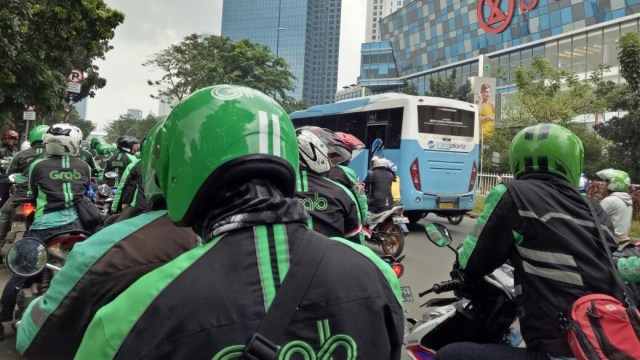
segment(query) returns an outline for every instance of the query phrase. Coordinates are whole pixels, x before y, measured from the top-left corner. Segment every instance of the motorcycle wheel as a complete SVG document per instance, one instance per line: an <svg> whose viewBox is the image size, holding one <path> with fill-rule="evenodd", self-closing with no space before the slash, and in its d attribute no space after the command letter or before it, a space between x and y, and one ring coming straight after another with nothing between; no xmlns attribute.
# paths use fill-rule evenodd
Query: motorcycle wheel
<svg viewBox="0 0 640 360"><path fill-rule="evenodd" d="M384 240L381 244L383 251L386 255L391 255L397 258L401 255L404 247L404 235L402 229L399 225L391 223L387 223L382 227L381 232L391 236L391 244L387 244Z"/></svg>
<svg viewBox="0 0 640 360"><path fill-rule="evenodd" d="M464 217L464 214L459 214L457 215L447 216L448 222L454 225L457 225L461 223Z"/></svg>

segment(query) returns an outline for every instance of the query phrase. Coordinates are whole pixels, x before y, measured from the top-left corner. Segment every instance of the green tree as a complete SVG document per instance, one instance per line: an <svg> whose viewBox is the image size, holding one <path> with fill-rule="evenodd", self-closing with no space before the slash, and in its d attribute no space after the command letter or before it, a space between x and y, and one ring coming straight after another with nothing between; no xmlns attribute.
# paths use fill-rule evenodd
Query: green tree
<svg viewBox="0 0 640 360"><path fill-rule="evenodd" d="M110 49L109 40L113 38L114 30L124 19L124 14L108 7L103 0L82 1L44 0L5 0L0 11L0 82L0 122L10 122L21 117L21 113L25 105L35 105L40 114L47 114L62 108L67 95L66 88L67 77L73 67L81 68L87 73L80 94L67 99L76 102L87 96L93 96L95 90L105 86L106 80L99 76L98 67L93 64L95 59L100 58Z"/></svg>
<svg viewBox="0 0 640 360"><path fill-rule="evenodd" d="M464 101L469 101L469 96L472 90L470 82L467 80L462 86L457 86L456 80L457 74L456 69L453 69L451 75L447 78L443 79L439 77L430 79L430 91L425 92L425 96L429 96L454 99Z"/></svg>
<svg viewBox="0 0 640 360"><path fill-rule="evenodd" d="M157 93L151 97L163 100L168 99L181 100L191 93L201 88L215 84L235 84L248 86L261 91L273 97L277 100L286 99L286 92L294 89L293 81L296 77L288 70L288 66L283 58L274 56L268 47L253 43L248 40L233 42L228 37L212 36L202 37L196 34L184 38L179 44L172 45L156 54L142 65L158 68L165 73L159 80L148 80L148 84L157 88Z"/></svg>
<svg viewBox="0 0 640 360"><path fill-rule="evenodd" d="M407 81L408 80L404 80L403 83L403 93L409 95L418 95L418 93L416 85Z"/></svg>
<svg viewBox="0 0 640 360"><path fill-rule="evenodd" d="M141 141L146 137L151 129L160 118L153 115L148 115L144 120L136 120L131 118L126 115L121 115L118 119L111 121L106 127L107 134L106 138L108 142L112 143L116 142L117 138L123 135L130 135L135 137Z"/></svg>
<svg viewBox="0 0 640 360"><path fill-rule="evenodd" d="M619 50L618 57L620 65L620 71L627 83L611 90L614 98L612 108L625 111L628 113L620 117L614 117L604 124L598 124L595 128L603 137L611 141L611 145L608 150L610 161L604 167L614 167L628 172L633 182L640 182L640 147L638 143L640 136L640 37L637 33L629 33L622 36L619 41Z"/></svg>
<svg viewBox="0 0 640 360"><path fill-rule="evenodd" d="M279 101L280 104L287 113L290 114L295 111L304 110L308 109L309 107L308 103L307 103L303 100L297 100L291 97L287 97L284 99Z"/></svg>

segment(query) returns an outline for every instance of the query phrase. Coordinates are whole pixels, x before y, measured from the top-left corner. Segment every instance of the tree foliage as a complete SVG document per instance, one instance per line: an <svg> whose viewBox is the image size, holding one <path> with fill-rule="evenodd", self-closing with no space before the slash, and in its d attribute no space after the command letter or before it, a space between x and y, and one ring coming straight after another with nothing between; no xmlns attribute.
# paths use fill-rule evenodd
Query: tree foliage
<svg viewBox="0 0 640 360"><path fill-rule="evenodd" d="M235 42L226 37L214 36L201 37L195 33L184 38L182 42L172 45L156 54L142 65L160 69L164 74L159 80L148 80L148 84L157 88L157 94L150 95L154 98L162 100L172 99L180 101L189 94L201 88L215 84L231 84L244 85L261 91L273 97L277 100L286 99L286 92L294 89L293 81L296 77L288 70L288 66L283 58L274 56L268 47L256 44L246 40Z"/></svg>
<svg viewBox="0 0 640 360"><path fill-rule="evenodd" d="M290 97L286 97L285 99L279 101L279 103L288 114L290 114L295 111L304 110L308 109L309 105L306 101L302 100L297 100L294 98Z"/></svg>
<svg viewBox="0 0 640 360"><path fill-rule="evenodd" d="M621 117L615 116L607 122L596 126L596 130L605 138L611 141L612 145L609 149L609 157L610 161L607 167L614 167L628 172L633 182L637 183L640 179L640 147L638 143L640 136L640 37L637 33L627 33L619 39L619 51L618 56L621 73L627 84L619 85L611 90L612 97L611 104L612 108L628 112Z"/></svg>
<svg viewBox="0 0 640 360"><path fill-rule="evenodd" d="M107 137L106 135L106 140L111 143L116 142L117 138L123 135L130 135L135 137L141 141L146 137L151 129L160 119L160 117L149 115L145 118L141 120L136 120L131 118L126 115L121 115L118 119L111 121L106 127Z"/></svg>
<svg viewBox="0 0 640 360"><path fill-rule="evenodd" d="M409 95L418 95L418 93L416 85L407 81L408 80L404 80L403 83L403 93Z"/></svg>
<svg viewBox="0 0 640 360"><path fill-rule="evenodd" d="M93 96L95 90L105 86L106 80L99 76L98 67L93 64L95 59L100 58L110 49L109 40L113 38L115 29L125 18L121 12L109 8L103 0L81 1L45 0L4 0L0 13L0 84L0 121L12 120L21 117L21 113L25 105L34 105L41 114L48 113L62 108L67 94L66 90L67 76L75 66L87 72L80 94L71 98L74 103L87 96Z"/></svg>
<svg viewBox="0 0 640 360"><path fill-rule="evenodd" d="M461 86L457 86L456 80L457 72L454 68L451 74L448 78L443 79L439 77L430 79L430 91L425 92L425 96L429 96L454 99L464 101L469 101L469 96L472 91L470 82L468 81Z"/></svg>

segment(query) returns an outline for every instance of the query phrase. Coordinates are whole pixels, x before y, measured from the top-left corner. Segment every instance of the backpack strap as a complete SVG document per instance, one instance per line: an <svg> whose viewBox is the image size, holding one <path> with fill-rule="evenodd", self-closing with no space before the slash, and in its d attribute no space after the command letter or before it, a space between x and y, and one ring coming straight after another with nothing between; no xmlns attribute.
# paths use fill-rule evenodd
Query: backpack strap
<svg viewBox="0 0 640 360"><path fill-rule="evenodd" d="M313 231L307 231L305 236L278 291L259 327L250 339L243 352L242 359L251 360L273 360L277 359L278 346L285 331L294 315L314 276L325 254L329 239Z"/></svg>
<svg viewBox="0 0 640 360"><path fill-rule="evenodd" d="M587 204L590 210L599 234L599 238L604 248L610 263L615 278L618 285L623 293L624 299L628 306L635 307L635 302L628 294L627 288L618 275L617 265L614 262L612 253L605 239L605 236L599 218L596 213L592 203L588 198L584 197L584 200Z"/></svg>

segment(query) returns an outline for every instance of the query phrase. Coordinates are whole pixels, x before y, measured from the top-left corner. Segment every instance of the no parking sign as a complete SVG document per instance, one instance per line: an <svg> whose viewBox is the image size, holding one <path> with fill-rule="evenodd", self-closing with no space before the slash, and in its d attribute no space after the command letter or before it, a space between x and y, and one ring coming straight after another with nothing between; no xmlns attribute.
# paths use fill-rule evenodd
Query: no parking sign
<svg viewBox="0 0 640 360"><path fill-rule="evenodd" d="M84 79L84 73L82 69L77 68L73 68L68 78L67 91L67 92L76 93L80 93L82 83Z"/></svg>

